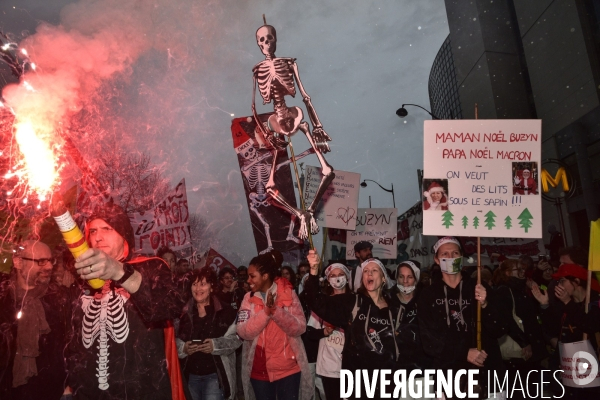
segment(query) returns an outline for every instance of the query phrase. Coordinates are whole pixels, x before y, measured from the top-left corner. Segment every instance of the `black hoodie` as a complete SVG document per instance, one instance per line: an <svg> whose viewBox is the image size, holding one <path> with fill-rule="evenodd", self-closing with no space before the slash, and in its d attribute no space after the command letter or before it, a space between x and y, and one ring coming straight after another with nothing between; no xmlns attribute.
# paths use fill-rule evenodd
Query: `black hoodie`
<svg viewBox="0 0 600 400"><path fill-rule="evenodd" d="M464 277L456 288L451 288L442 279L434 280L431 286L424 288L418 299L419 319L419 324L423 346L425 353L433 358L433 368L454 370L464 368L477 368L466 360L470 348L476 348L476 333L477 303L475 299L475 292L476 280ZM488 355L483 368L492 369L502 373L504 369L497 339L505 333L504 321L496 311L492 290L486 286L488 305L482 311L482 347Z"/></svg>
<svg viewBox="0 0 600 400"><path fill-rule="evenodd" d="M311 274L305 284L306 298L309 306L316 314L336 327L343 328L345 335L342 363L342 368L351 370L364 369L371 371L375 369L394 369L398 354L397 345L394 338L394 319L397 315L397 311L387 298L388 307L380 309L373 302L370 297L360 294L346 293L333 296L326 295L319 290L318 277Z"/></svg>

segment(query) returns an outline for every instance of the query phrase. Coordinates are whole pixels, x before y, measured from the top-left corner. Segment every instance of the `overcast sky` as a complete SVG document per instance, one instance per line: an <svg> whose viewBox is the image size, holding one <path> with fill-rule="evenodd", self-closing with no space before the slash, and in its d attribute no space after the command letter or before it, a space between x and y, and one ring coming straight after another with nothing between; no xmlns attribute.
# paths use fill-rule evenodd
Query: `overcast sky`
<svg viewBox="0 0 600 400"><path fill-rule="evenodd" d="M394 112L403 103L417 103L429 109L427 84L432 62L449 31L443 0L381 0L377 1L339 0L243 0L157 0L140 2L149 14L147 35L155 36L150 48L135 56L127 70L129 75L122 100L128 104L119 107L139 125L147 126L147 136L136 132L131 142L139 149L151 153L172 184L186 178L190 211L200 213L218 233L211 241L213 247L237 264L247 262L256 252L236 154L233 150L230 129L232 114L237 117L249 115L252 95L252 67L264 58L255 42L255 31L262 23L262 14L266 14L267 22L278 30L277 57L296 57L302 81L311 98L325 129L333 139L327 160L336 169L360 173L363 179L374 179L387 188L393 183L398 211L403 212L419 200L416 170L423 167L422 124L427 114L416 108L409 108L409 116L401 121ZM37 25L43 21L56 25L61 24L61 10L70 0L3 0L0 6L0 29L17 40L35 33ZM372 185L361 190L359 207L368 207L368 196L372 197L372 207L392 207L391 195ZM122 7L133 0L83 0L96 15L113 7ZM79 25L74 20L80 7L63 14L63 21L71 31L87 29L85 22ZM298 135L293 138L297 154L308 147L307 141ZM272 111L272 105L262 105L257 96L258 113ZM287 101L288 105L303 105L300 97ZM318 165L316 158L312 156L302 161L311 165Z"/></svg>

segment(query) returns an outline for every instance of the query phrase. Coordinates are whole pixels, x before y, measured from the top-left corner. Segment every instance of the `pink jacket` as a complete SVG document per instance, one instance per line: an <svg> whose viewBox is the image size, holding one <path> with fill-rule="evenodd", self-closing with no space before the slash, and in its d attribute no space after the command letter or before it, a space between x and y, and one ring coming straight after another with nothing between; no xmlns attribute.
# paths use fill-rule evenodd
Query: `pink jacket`
<svg viewBox="0 0 600 400"><path fill-rule="evenodd" d="M265 349L267 372L271 382L275 381L290 375L290 367L295 359L302 373L300 391L300 399L310 399L314 393L314 385L308 366L306 354L300 336L306 329L306 320L299 300L291 284L283 278L277 278L271 289L277 294L275 301L277 308L273 316L268 316L264 311L265 305L260 293L246 293L238 313L237 328L237 334L244 340L242 356L242 381L244 385L245 398L250 400L255 398L250 382L250 375L252 368L256 346L258 344Z"/></svg>

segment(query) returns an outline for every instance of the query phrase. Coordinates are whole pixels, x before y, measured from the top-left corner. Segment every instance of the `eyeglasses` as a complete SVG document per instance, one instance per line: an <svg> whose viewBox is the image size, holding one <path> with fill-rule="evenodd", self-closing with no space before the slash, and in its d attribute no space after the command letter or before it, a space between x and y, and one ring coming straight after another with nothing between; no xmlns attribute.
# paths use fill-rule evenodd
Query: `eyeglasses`
<svg viewBox="0 0 600 400"><path fill-rule="evenodd" d="M44 266L49 262L52 264L50 265L55 265L56 260L53 258L46 258L36 259L24 257L20 256L21 259L31 261L37 263L38 266Z"/></svg>

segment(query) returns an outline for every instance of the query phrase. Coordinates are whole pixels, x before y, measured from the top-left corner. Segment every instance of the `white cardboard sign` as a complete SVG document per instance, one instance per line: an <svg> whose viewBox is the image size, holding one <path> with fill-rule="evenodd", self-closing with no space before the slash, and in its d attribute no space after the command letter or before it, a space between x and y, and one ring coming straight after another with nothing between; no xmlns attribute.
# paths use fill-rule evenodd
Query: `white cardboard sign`
<svg viewBox="0 0 600 400"><path fill-rule="evenodd" d="M425 121L424 128L423 230L425 235L534 238L542 238L541 194L539 185L541 166L541 120L436 120Z"/></svg>
<svg viewBox="0 0 600 400"><path fill-rule="evenodd" d="M347 231L346 246L346 259L355 259L354 245L361 241L368 241L372 243L373 247L372 252L373 256L383 259L396 259L397 255L397 208L359 208L356 220L356 231Z"/></svg>
<svg viewBox="0 0 600 400"><path fill-rule="evenodd" d="M358 206L360 178L360 174L345 171L335 170L335 178L330 184L317 207L315 214L315 218L320 227L324 227L349 230L354 230L356 226L356 219ZM312 166L307 166L305 170L305 177L303 193L306 207L308 207L314 198L322 177L321 172L321 168Z"/></svg>

